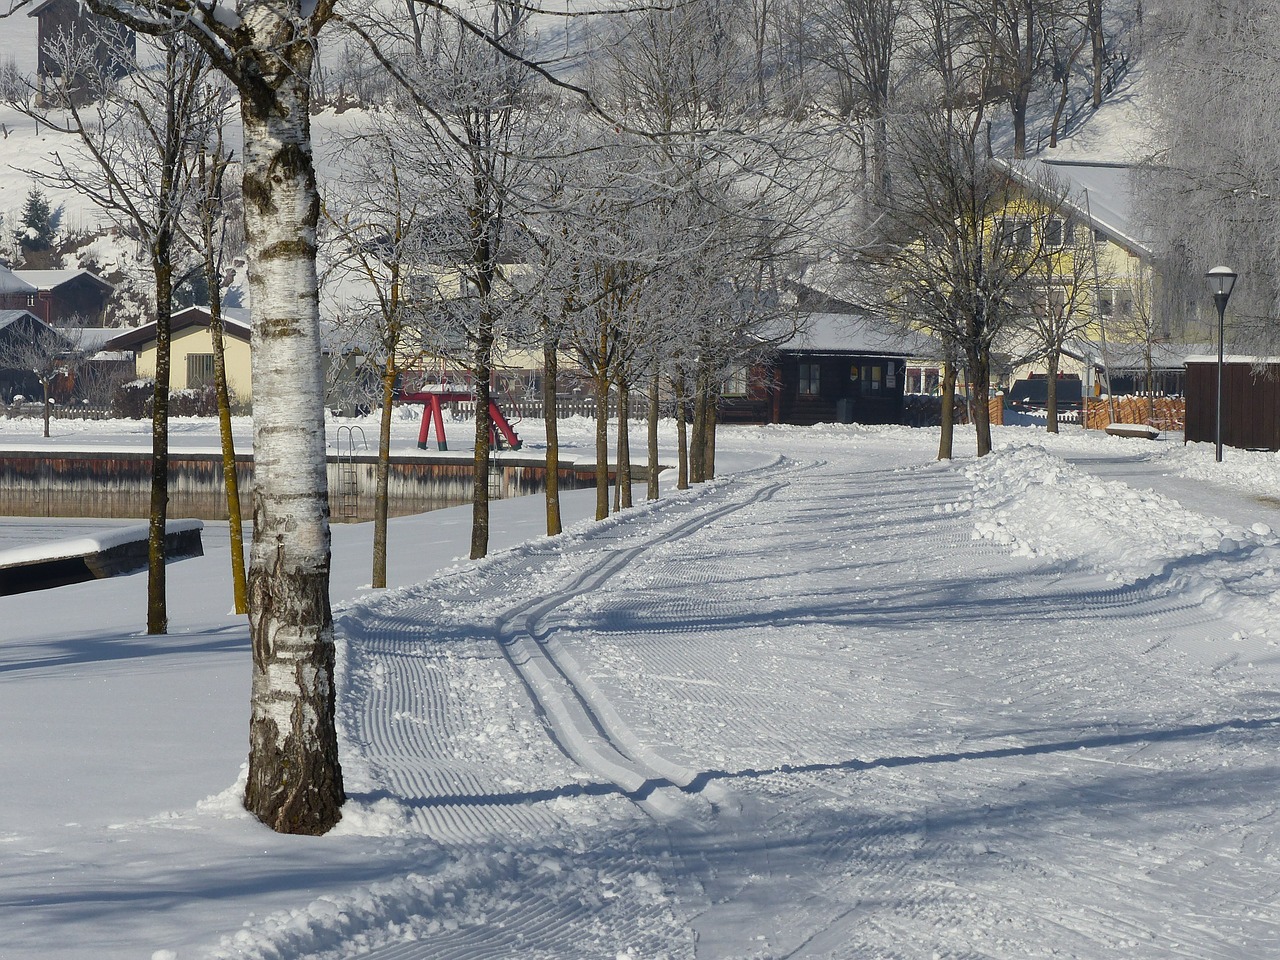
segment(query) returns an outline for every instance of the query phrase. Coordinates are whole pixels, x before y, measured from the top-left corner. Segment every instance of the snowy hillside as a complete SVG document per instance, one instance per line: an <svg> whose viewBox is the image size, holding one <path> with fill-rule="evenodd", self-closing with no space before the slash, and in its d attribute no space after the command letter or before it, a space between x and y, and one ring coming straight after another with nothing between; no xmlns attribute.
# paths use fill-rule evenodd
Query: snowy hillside
<svg viewBox="0 0 1280 960"><path fill-rule="evenodd" d="M20 13L0 21L0 65L12 62L23 75L34 74L37 60L36 29L36 20ZM0 11L8 8L8 0L0 0Z"/></svg>
<svg viewBox="0 0 1280 960"><path fill-rule="evenodd" d="M1135 55L1117 85L1097 112L1083 105L1084 89L1077 89L1062 142L1051 152L1047 146L1047 130L1053 107L1051 90L1040 91L1032 102L1030 125L1033 131L1029 148L1059 157L1129 162L1147 155L1149 134L1142 109L1144 83L1141 59ZM49 153L60 148L65 154L67 141L47 129L39 129L14 111L0 105L0 127L6 135L0 141L0 214L11 224L33 183L22 169L46 169ZM571 73L582 58L586 27L573 18L547 17L538 27L541 50L551 68ZM349 134L358 119L358 110L341 115L325 109L312 118L320 187L337 175L333 148L340 137ZM35 20L24 15L0 21L0 64L12 59L22 73L35 73ZM88 200L68 190L50 196L55 208L61 210L63 230L90 232L103 228L103 216ZM998 152L1009 153L1012 143L1005 111L992 107L993 141ZM333 50L322 50L322 58L339 56L336 41ZM1115 30L1130 30L1127 25L1116 23ZM1078 75L1088 65L1077 63Z"/></svg>

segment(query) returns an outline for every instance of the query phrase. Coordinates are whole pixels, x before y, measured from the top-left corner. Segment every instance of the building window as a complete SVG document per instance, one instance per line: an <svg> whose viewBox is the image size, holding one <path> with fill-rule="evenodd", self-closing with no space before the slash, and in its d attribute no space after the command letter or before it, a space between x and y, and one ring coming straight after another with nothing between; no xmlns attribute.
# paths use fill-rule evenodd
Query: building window
<svg viewBox="0 0 1280 960"><path fill-rule="evenodd" d="M1025 218L1016 218L1004 221L1004 241L1015 249L1023 251L1030 250L1034 241L1033 226L1030 220Z"/></svg>
<svg viewBox="0 0 1280 960"><path fill-rule="evenodd" d="M745 397L748 393L748 371L744 366L734 371L724 382L722 389L722 396L731 397Z"/></svg>
<svg viewBox="0 0 1280 960"><path fill-rule="evenodd" d="M188 387L199 386L213 382L215 377L214 366L214 354L187 354L187 377L186 382Z"/></svg>
<svg viewBox="0 0 1280 960"><path fill-rule="evenodd" d="M851 368L852 379L856 382L860 394L864 396L871 396L878 395L885 386L885 366L880 364L864 364Z"/></svg>
<svg viewBox="0 0 1280 960"><path fill-rule="evenodd" d="M1099 315L1106 318L1115 317L1128 317L1133 313L1132 297L1127 290L1112 288L1103 288L1099 295Z"/></svg>
<svg viewBox="0 0 1280 960"><path fill-rule="evenodd" d="M799 395L804 396L817 396L820 392L820 366L815 363L799 363Z"/></svg>
<svg viewBox="0 0 1280 960"><path fill-rule="evenodd" d="M26 305L30 308L36 306L36 294L32 293L27 295L26 300Z"/></svg>
<svg viewBox="0 0 1280 960"><path fill-rule="evenodd" d="M1056 217L1050 217L1047 223L1046 234L1046 245L1051 248L1059 248L1064 245L1065 233L1065 225L1063 219Z"/></svg>
<svg viewBox="0 0 1280 960"><path fill-rule="evenodd" d="M1066 311L1066 290L1060 287L1052 287L1046 291L1043 299L1038 309L1045 319L1056 322L1064 318Z"/></svg>

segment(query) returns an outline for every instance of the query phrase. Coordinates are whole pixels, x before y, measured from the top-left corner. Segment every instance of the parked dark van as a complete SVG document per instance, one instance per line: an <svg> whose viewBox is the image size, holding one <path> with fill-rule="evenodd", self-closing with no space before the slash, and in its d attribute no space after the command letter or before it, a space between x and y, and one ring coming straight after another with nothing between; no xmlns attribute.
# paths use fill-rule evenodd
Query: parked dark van
<svg viewBox="0 0 1280 960"><path fill-rule="evenodd" d="M1006 402L1009 407L1020 410L1044 410L1047 406L1048 380L1044 375L1015 381L1006 394ZM1058 376L1057 381L1057 405L1059 411L1079 411L1082 405L1082 380L1077 376Z"/></svg>

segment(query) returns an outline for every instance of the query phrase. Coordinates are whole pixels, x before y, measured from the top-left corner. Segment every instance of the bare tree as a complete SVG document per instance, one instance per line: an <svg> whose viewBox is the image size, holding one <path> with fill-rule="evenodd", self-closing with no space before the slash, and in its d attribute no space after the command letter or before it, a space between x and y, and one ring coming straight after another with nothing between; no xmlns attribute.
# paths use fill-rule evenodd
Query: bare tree
<svg viewBox="0 0 1280 960"><path fill-rule="evenodd" d="M415 367L423 354L411 332L421 305L415 302L414 275L427 269L423 251L425 210L420 192L405 177L392 122L351 140L344 172L325 205L325 215L336 234L330 239L336 261L332 274L356 279L363 294L342 307L354 348L363 359L378 367L379 438L375 477L372 586L379 589L387 584L388 487L393 407L401 375Z"/></svg>
<svg viewBox="0 0 1280 960"><path fill-rule="evenodd" d="M1021 312L1022 321L1012 340L1019 359L1044 362L1047 370L1046 432L1057 433L1059 420L1057 386L1063 353L1068 344L1087 336L1097 317L1097 293L1100 279L1092 232L1088 224L1072 219L1068 213L1062 188L1047 176L1042 182L1028 184L1034 194L1024 221L1032 230L1043 234L1041 248L1031 260L1026 274L1025 299Z"/></svg>
<svg viewBox="0 0 1280 960"><path fill-rule="evenodd" d="M153 280L157 341L156 373L152 406L152 458L148 553L147 633L166 633L168 620L165 585L165 536L168 496L168 408L170 377L170 320L173 290L180 275L180 222L191 186L191 144L204 132L199 123L205 112L207 57L193 42L172 31L156 37L158 70L143 68L132 45L112 26L100 33L58 35L45 52L59 62L59 85L44 88L42 98L14 96L34 89L9 91L10 98L38 121L76 137L77 145L67 154L54 151L52 172L32 171L37 180L83 193L105 213L137 234L146 248ZM108 59L99 55L105 46L113 51ZM119 64L132 66L122 76Z"/></svg>
<svg viewBox="0 0 1280 960"><path fill-rule="evenodd" d="M57 401L55 395L59 386L71 386L87 356L76 337L66 332L55 330L31 316L25 332L21 337L12 325L8 328L8 343L0 360L0 367L28 377L39 386L41 392L43 431L44 438L50 437L50 423L53 406Z"/></svg>
<svg viewBox="0 0 1280 960"><path fill-rule="evenodd" d="M226 88L217 93L209 87L211 95L206 103L208 133L197 152L194 168L193 212L195 224L188 232L188 239L203 262L205 285L208 291L209 327L213 350L214 380L230 541L230 556L235 612L241 614L248 613L248 592L243 543L243 525L236 455L231 422L231 404L226 368L221 283L229 215L227 209L229 199L224 180L234 157L225 143L225 120L230 101Z"/></svg>
<svg viewBox="0 0 1280 960"><path fill-rule="evenodd" d="M1103 75L1107 52L1104 16L1104 0L1086 0L1086 29L1091 50L1091 103L1095 109L1101 106L1103 97Z"/></svg>
<svg viewBox="0 0 1280 960"><path fill-rule="evenodd" d="M910 41L905 52L917 69L910 72L910 95L913 102L933 102L952 125L967 124L970 138L976 137L986 117L994 81L994 61L985 38L984 22L976 11L953 0L920 0L909 8L908 16L911 22Z"/></svg>
<svg viewBox="0 0 1280 960"><path fill-rule="evenodd" d="M983 38L992 61L992 87L990 93L1008 105L1014 133L1013 153L1015 158L1026 157L1028 109L1032 95L1039 83L1046 64L1045 54L1048 37L1045 26L1050 0L967 0L966 6L982 26L985 34Z"/></svg>
<svg viewBox="0 0 1280 960"><path fill-rule="evenodd" d="M336 824L344 797L334 715L332 616L328 599L329 540L315 244L318 204L310 138L311 79L319 32L334 16L333 0L241 0L233 18L219 5L193 6L179 0L86 0L92 10L148 35L183 33L199 45L239 92L244 136L243 190L255 332L254 354L255 524L249 576L251 638L254 655L249 768L245 807L279 832L320 834ZM31 0L19 0L6 15L22 12Z"/></svg>
<svg viewBox="0 0 1280 960"><path fill-rule="evenodd" d="M1057 98L1050 129L1049 147L1057 148L1066 109L1070 96L1074 69L1077 59L1089 40L1091 32L1088 23L1079 10L1066 6L1052 10L1046 31L1046 51L1052 83L1057 86Z"/></svg>
<svg viewBox="0 0 1280 960"><path fill-rule="evenodd" d="M537 136L538 118L526 107L533 79L523 67L503 54L517 54L525 44L527 10L511 0L492 0L485 18L466 24L440 13L415 20L413 45L395 39L406 36L400 21L369 12L349 25L379 44L383 60L400 85L394 108L401 123L398 151L418 167L418 183L437 225L427 238L437 246L426 254L457 287L456 295L443 299L429 326L445 326L444 341L462 341L475 400L471 557L485 557L489 540L490 405L495 347L521 293L512 269L513 248L519 240L512 216L513 201L530 177L526 143ZM429 339L441 332L426 330Z"/></svg>
<svg viewBox="0 0 1280 960"><path fill-rule="evenodd" d="M863 159L863 179L869 184L872 198L878 202L890 193L888 154L888 125L899 47L902 43L906 3L901 0L823 0L818 8L820 42L815 56L827 66L834 84L833 108L841 119L855 120L869 128L869 134L859 131L859 138Z"/></svg>
<svg viewBox="0 0 1280 960"><path fill-rule="evenodd" d="M1280 22L1280 7L1272 0L1261 4L1234 0L1209 5L1173 0L1147 12L1145 48L1153 95L1152 160L1138 181L1143 220L1158 243L1161 261L1156 310L1177 328L1186 326L1216 337L1216 314L1204 288L1203 274L1212 264L1229 263L1240 275L1227 315L1228 337L1236 350L1264 355L1274 352L1279 339L1273 317L1280 302L1280 274L1276 272L1274 252L1280 239L1280 177L1272 160L1277 144L1274 104L1280 94L1280 61L1274 41Z"/></svg>
<svg viewBox="0 0 1280 960"><path fill-rule="evenodd" d="M1047 230L1036 230L1036 221L1046 217L1044 204L1028 200L1023 186L1014 182L1004 169L986 157L967 132L937 113L926 111L911 118L898 133L902 149L898 165L900 189L895 195L893 219L902 239L893 249L870 260L890 307L910 323L924 327L941 341L945 350L964 359L972 387L971 402L979 456L992 450L988 404L993 350L1019 319L1032 295L1031 273L1047 254Z"/></svg>

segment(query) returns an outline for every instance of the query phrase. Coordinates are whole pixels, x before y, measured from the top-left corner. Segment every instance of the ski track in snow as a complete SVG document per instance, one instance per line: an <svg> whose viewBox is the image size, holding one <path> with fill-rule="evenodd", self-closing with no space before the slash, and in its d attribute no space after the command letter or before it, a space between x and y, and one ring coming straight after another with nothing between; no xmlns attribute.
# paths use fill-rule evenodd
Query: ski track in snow
<svg viewBox="0 0 1280 960"><path fill-rule="evenodd" d="M1266 607L1265 591L1240 591L1241 604L1217 609L1196 583L1274 576L1275 537L1199 517L1195 543L1183 536L1188 517L1110 525L1111 550L1067 556L1074 532L1056 529L1101 483L1043 452L1001 453L974 466L925 464L912 445L872 433L830 460L790 461L467 567L422 586L367 600L340 617L350 804L341 831L396 837L445 867L253 924L213 955L415 958L550 957L1243 957L1271 955L1280 936L1274 752L1278 700L1247 681L1238 649L1254 626L1234 618ZM1103 491L1138 514L1153 496L1116 485Z"/></svg>

